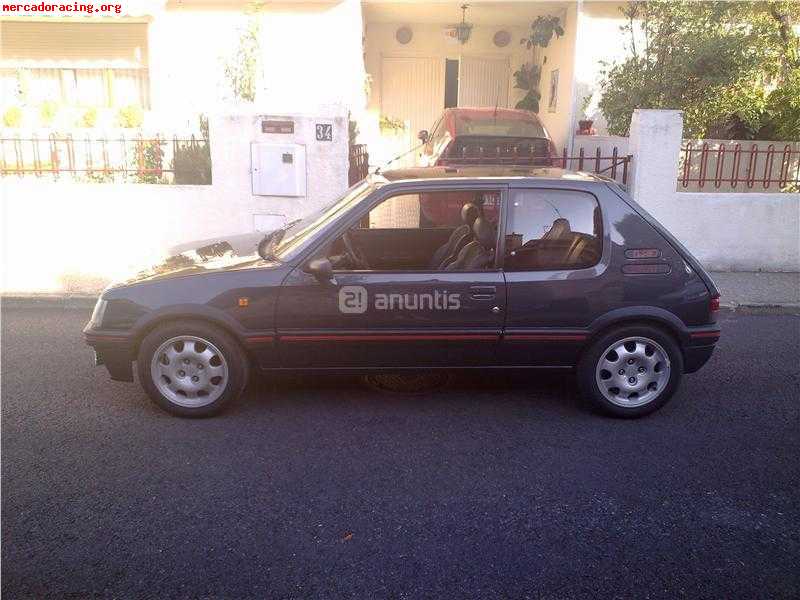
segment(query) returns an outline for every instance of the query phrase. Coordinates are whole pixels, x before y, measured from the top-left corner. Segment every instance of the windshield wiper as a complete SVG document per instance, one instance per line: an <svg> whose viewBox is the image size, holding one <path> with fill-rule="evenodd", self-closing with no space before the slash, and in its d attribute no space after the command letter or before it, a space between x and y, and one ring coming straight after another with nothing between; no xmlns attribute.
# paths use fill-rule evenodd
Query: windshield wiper
<svg viewBox="0 0 800 600"><path fill-rule="evenodd" d="M279 260L277 256L274 255L274 250L277 245L283 238L288 229L302 220L303 219L295 219L282 227L266 234L265 236L258 245L258 253L261 258L265 260Z"/></svg>

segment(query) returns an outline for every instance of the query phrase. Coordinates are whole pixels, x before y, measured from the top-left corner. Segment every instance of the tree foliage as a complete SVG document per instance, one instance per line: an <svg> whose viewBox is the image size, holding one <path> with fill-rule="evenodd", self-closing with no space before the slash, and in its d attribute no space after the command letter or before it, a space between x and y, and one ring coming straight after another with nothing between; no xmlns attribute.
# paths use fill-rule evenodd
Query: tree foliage
<svg viewBox="0 0 800 600"><path fill-rule="evenodd" d="M630 2L622 11L627 20L622 29L629 37L630 56L623 62L607 66L602 85L602 98L598 106L609 123L609 132L620 135L626 135L634 108L680 109L684 111L685 136L697 137L751 138L765 136L799 140L800 47L793 25L800 15L800 3L789 1L740 2L707 1L698 2L684 0L669 2L647 1Z"/></svg>
<svg viewBox="0 0 800 600"><path fill-rule="evenodd" d="M256 91L258 85L261 49L260 45L261 25L259 14L262 8L263 3L250 3L244 11L248 16L247 22L241 32L237 47L224 66L224 74L234 98L239 101L243 101L252 103L255 99Z"/></svg>

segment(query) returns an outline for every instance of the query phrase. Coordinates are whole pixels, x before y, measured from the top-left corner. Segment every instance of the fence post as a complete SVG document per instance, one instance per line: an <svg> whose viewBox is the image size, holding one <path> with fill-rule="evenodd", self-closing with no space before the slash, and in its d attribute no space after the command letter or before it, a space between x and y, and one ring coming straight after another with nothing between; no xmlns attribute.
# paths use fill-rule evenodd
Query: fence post
<svg viewBox="0 0 800 600"><path fill-rule="evenodd" d="M629 140L629 150L632 155L632 171L629 189L634 199L644 207L649 209L664 201L668 201L677 190L679 156L681 147L683 130L682 111L637 109L632 116Z"/></svg>

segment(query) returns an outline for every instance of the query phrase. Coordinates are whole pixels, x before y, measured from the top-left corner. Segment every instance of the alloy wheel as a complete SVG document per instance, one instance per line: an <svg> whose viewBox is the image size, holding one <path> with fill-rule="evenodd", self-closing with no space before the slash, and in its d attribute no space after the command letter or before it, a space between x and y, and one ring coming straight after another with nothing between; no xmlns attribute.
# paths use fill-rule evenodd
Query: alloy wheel
<svg viewBox="0 0 800 600"><path fill-rule="evenodd" d="M662 346L653 340L645 337L628 337L613 343L601 354L596 367L596 382L601 392L606 399L615 405L628 408L638 407L650 403L660 396L668 384L670 377L670 361L667 353Z"/></svg>
<svg viewBox="0 0 800 600"><path fill-rule="evenodd" d="M207 340L194 336L185 335L172 338L162 343L154 353L151 362L151 374L152 380L159 392L171 402L180 406L193 408L205 406L214 402L225 392L229 379L228 365L222 352L213 344Z"/></svg>

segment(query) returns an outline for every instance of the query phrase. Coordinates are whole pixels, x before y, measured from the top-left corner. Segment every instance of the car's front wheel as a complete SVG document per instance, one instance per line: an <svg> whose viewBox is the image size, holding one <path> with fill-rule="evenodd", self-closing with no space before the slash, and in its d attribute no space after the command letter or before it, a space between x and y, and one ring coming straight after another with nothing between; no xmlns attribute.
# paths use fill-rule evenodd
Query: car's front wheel
<svg viewBox="0 0 800 600"><path fill-rule="evenodd" d="M578 367L578 381L582 394L603 411L614 416L632 418L643 416L657 410L670 399L678 387L683 371L682 354L678 345L671 335L659 328L647 325L628 325L612 330L595 341L583 356Z"/></svg>
<svg viewBox="0 0 800 600"><path fill-rule="evenodd" d="M235 339L219 327L206 323L187 320L164 324L151 331L141 343L137 360L137 367L140 383L148 394L160 407L173 414L186 417L202 417L216 414L226 405L240 396L247 382L248 370L247 357Z"/></svg>

